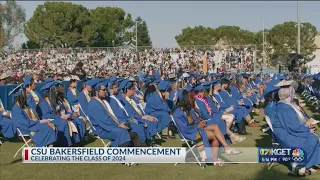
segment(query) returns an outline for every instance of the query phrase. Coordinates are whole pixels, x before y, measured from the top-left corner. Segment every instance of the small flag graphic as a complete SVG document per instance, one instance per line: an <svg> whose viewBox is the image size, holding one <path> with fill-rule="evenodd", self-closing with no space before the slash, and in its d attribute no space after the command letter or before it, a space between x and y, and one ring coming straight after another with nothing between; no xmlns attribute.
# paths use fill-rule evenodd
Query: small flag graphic
<svg viewBox="0 0 320 180"><path fill-rule="evenodd" d="M25 149L24 152L24 160L28 160L28 149Z"/></svg>

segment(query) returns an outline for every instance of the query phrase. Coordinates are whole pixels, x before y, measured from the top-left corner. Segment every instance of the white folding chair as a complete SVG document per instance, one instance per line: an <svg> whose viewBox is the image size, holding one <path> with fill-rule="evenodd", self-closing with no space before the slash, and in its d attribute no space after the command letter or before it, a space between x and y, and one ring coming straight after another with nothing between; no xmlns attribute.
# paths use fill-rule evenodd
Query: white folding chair
<svg viewBox="0 0 320 180"><path fill-rule="evenodd" d="M204 169L205 167L205 165L201 164L201 162L199 160L199 156L196 155L194 151L194 150L196 147L196 145L192 143L192 144L188 142L190 141L186 139L181 132L179 127L175 121L173 117L174 116L170 116L174 124L177 128L181 138L179 139L183 142L186 143L189 149L186 153L187 155L190 151L192 153L197 162L197 164L202 168L200 169ZM175 163L174 166L175 166L179 163Z"/></svg>
<svg viewBox="0 0 320 180"><path fill-rule="evenodd" d="M272 132L273 134L273 128L271 123L271 119L267 116L265 116L266 121L268 125ZM274 163L275 162L271 162L267 163L267 167L269 171L272 167L273 167ZM273 143L271 144L275 147L279 147L281 145L278 143Z"/></svg>
<svg viewBox="0 0 320 180"><path fill-rule="evenodd" d="M94 134L94 133L96 130L94 126L92 124L89 118L85 113L82 108L80 104L79 103L79 108L85 116L88 122L89 122L89 127L87 128L90 128L93 134ZM103 139L99 137L100 136L95 134L95 137L101 141L104 146L104 147L108 147L111 143L112 142L109 142L106 144Z"/></svg>
<svg viewBox="0 0 320 180"><path fill-rule="evenodd" d="M17 128L18 136L21 137L24 143L17 151L14 156L14 159L20 151L24 148L27 147L32 147L28 145L30 144L29 143L32 141L31 137L28 141L24 138L26 137L30 137L29 134L22 134L22 133L19 128Z"/></svg>

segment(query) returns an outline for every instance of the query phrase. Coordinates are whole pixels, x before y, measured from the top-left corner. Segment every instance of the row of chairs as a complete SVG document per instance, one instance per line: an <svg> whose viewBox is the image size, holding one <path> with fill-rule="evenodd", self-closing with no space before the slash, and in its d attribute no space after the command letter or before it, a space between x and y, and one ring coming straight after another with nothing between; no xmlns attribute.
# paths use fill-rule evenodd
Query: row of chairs
<svg viewBox="0 0 320 180"><path fill-rule="evenodd" d="M301 94L303 97L307 99L307 101L311 103L311 105L315 106L315 109L318 110L320 105L320 93L319 91L315 91L313 87L307 84L303 86L304 91Z"/></svg>

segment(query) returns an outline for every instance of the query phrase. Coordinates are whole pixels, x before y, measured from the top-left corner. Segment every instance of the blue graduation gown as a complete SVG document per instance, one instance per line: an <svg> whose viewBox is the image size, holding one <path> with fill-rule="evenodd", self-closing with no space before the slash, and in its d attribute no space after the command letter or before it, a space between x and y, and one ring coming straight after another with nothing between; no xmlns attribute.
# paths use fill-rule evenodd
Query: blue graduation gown
<svg viewBox="0 0 320 180"><path fill-rule="evenodd" d="M178 99L178 91L176 90L172 90L169 94L168 101L168 105L171 110L176 104ZM176 98L174 101L174 97L176 96Z"/></svg>
<svg viewBox="0 0 320 180"><path fill-rule="evenodd" d="M231 95L230 97L228 93L228 92L224 90L221 90L219 93L219 94L223 100L224 102L228 102L229 105L234 105L234 110L238 110L243 112L243 115L244 117L248 115L252 110L253 109L249 107L247 108L246 106L242 106L238 104L238 100ZM240 121L235 121L237 122L241 121L239 120Z"/></svg>
<svg viewBox="0 0 320 180"><path fill-rule="evenodd" d="M116 100L110 97L109 99L109 103L116 117L120 122L124 122L128 121L130 117L126 114L125 110L121 108L118 104ZM138 136L142 143L144 143L146 139L145 131L144 130L144 125L143 127L141 123L136 124L130 121L130 125L132 129L129 131L137 133ZM121 103L120 100L119 102Z"/></svg>
<svg viewBox="0 0 320 180"><path fill-rule="evenodd" d="M146 102L145 113L148 115L150 115L157 118L158 120L158 131L162 131L164 128L168 126L171 121L171 118L169 114L170 110L170 109L168 106L167 102L164 101L157 92L153 92L146 97Z"/></svg>
<svg viewBox="0 0 320 180"><path fill-rule="evenodd" d="M197 140L196 139L196 135L197 131L199 132L202 138L204 145L207 159L205 160L208 162L213 162L213 154L211 150L211 146L207 137L207 135L204 129L202 128L198 128L196 123L193 125L191 125L189 124L187 115L179 108L178 108L174 111L173 116L173 117L178 127L179 133L180 136L180 132L186 139L193 141ZM192 110L191 109L190 113L195 123L196 122L198 122L195 112Z"/></svg>
<svg viewBox="0 0 320 180"><path fill-rule="evenodd" d="M241 100L242 98L244 105L245 106L250 109L250 113L252 110L253 103L248 98L244 98L241 93L239 89L237 88L239 87L234 86L230 86L230 92L232 96L233 97L237 99L237 100Z"/></svg>
<svg viewBox="0 0 320 180"><path fill-rule="evenodd" d="M282 102L278 102L272 123L274 133L281 146L285 148L300 148L304 151L307 156L305 160L306 163L304 164L307 169L315 165L320 164L320 145L318 137L315 134L311 133L309 128L302 124L300 122L296 113L292 107Z"/></svg>
<svg viewBox="0 0 320 180"><path fill-rule="evenodd" d="M38 121L31 120L25 112L25 111L21 109L21 107L15 104L14 105L12 109L12 116L13 120L18 127L20 129L29 132L30 136L32 140L36 145L37 147L41 147L46 146L55 142L56 142L57 138L56 135L56 131L49 127L48 124L42 124L37 120Z"/></svg>
<svg viewBox="0 0 320 180"><path fill-rule="evenodd" d="M79 110L80 114L80 116L85 116L82 111L83 110L86 115L88 115L88 103L90 102L88 102L86 97L84 93L85 92L80 92L78 97L78 101L80 105L82 108L82 110L81 109Z"/></svg>
<svg viewBox="0 0 320 180"><path fill-rule="evenodd" d="M205 97L207 98L208 103L210 106L212 110L212 115L214 119L221 119L223 114L224 113L220 110L219 110L214 101L210 96Z"/></svg>
<svg viewBox="0 0 320 180"><path fill-rule="evenodd" d="M93 98L89 101L88 108L88 115L90 120L92 124L95 129L94 133L104 139L108 139L111 141L111 145L114 147L118 147L118 146L131 141L128 130L118 127L118 125L112 120L104 106L97 100Z"/></svg>
<svg viewBox="0 0 320 180"><path fill-rule="evenodd" d="M153 136L157 134L158 130L157 132L158 123L157 121L153 121L153 122L146 120L142 119L143 112L138 105L138 108L142 114L142 115L138 114L138 113L125 98L121 96L122 97L119 97L120 102L121 102L126 110L130 117L132 117L138 121L142 122L147 124L146 133L146 138L149 139Z"/></svg>
<svg viewBox="0 0 320 180"><path fill-rule="evenodd" d="M235 122L238 123L242 121L246 115L244 110L242 109L236 108L239 106L234 106L234 109L228 113L235 115L233 116L235 116ZM232 106L228 103L228 101L224 101L222 97L219 95L221 94L217 95L219 94L214 94L214 96L220 105L220 109L224 111L228 108Z"/></svg>
<svg viewBox="0 0 320 180"><path fill-rule="evenodd" d="M68 89L66 98L70 105L73 106L77 104L78 102L78 96L74 96L71 90L69 89Z"/></svg>
<svg viewBox="0 0 320 180"><path fill-rule="evenodd" d="M227 134L226 127L226 123L221 119L222 118L218 119L209 113L204 102L203 102L198 99L196 99L196 104L198 105L200 117L204 120L208 120L208 121L206 121L207 125L205 126L209 126L213 124L217 124L219 127L222 133L222 134L226 135ZM208 119L211 119L209 120Z"/></svg>
<svg viewBox="0 0 320 180"><path fill-rule="evenodd" d="M0 112L0 131L3 135L3 136L7 138L11 138L14 137L15 133L16 133L16 126L12 120L8 118L3 116L3 112Z"/></svg>
<svg viewBox="0 0 320 180"><path fill-rule="evenodd" d="M79 143L84 136L85 136L86 130L86 125L82 119L78 117L72 115L74 112L70 109L68 112L68 107L67 109L63 103L60 106L60 110L64 110L65 112L65 114L69 114L71 115L71 119L72 121L75 125L78 131L78 133L74 133L73 132L72 137L75 143ZM69 106L71 107L70 103Z"/></svg>
<svg viewBox="0 0 320 180"><path fill-rule="evenodd" d="M69 128L67 120L62 119L62 118L54 113L52 108L44 98L42 98L37 106L37 112L40 117L40 119L54 119L54 121L53 122L58 131L58 135L57 144L59 146L72 146L72 143L71 138L69 134Z"/></svg>
<svg viewBox="0 0 320 180"><path fill-rule="evenodd" d="M35 116L39 116L38 115L36 111L37 104L36 103L33 97L29 91L27 97L28 95L28 97L26 101L27 105L30 107L33 112ZM41 97L35 90L34 92L38 97L40 101Z"/></svg>

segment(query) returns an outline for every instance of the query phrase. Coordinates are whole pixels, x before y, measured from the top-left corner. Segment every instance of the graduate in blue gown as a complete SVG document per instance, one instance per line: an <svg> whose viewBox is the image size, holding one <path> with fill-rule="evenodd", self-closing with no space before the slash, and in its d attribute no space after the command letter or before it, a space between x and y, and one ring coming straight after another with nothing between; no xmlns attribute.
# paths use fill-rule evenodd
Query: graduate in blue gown
<svg viewBox="0 0 320 180"><path fill-rule="evenodd" d="M100 84L95 85L95 90L91 99L88 105L88 112L89 112L88 116L94 128L95 134L99 135L99 137L105 139L110 139L112 147L127 147L132 140L134 146L139 147L144 147L147 145L143 144L136 133L130 132L130 128L127 123L122 122L120 123L111 113L106 105L103 101L105 98L107 89L104 84L100 83Z"/></svg>
<svg viewBox="0 0 320 180"><path fill-rule="evenodd" d="M176 104L178 99L178 94L181 93L177 86L177 82L175 78L175 75L174 74L170 74L169 77L170 78L169 81L171 84L171 89L172 89L169 94L168 101L168 105L171 110Z"/></svg>
<svg viewBox="0 0 320 180"><path fill-rule="evenodd" d="M241 135L246 135L250 134L246 132L244 117L245 119L245 113L244 111L240 109L236 109L234 105L230 105L229 102L225 102L220 95L219 91L221 91L221 87L220 80L216 80L213 84L213 97L217 102L220 110L221 110L224 112L229 113L235 116L236 122L236 126L238 126L238 133Z"/></svg>
<svg viewBox="0 0 320 180"><path fill-rule="evenodd" d="M86 126L85 122L86 122L85 118L81 118L79 117L79 113L73 111L71 107L72 107L64 96L64 88L61 83L60 85L58 82L56 89L55 87L56 92L55 92L57 95L58 113L60 116L65 115L70 115L70 118L77 129L77 130L76 134L74 131L72 134L72 138L74 143L78 143L85 137L86 131Z"/></svg>
<svg viewBox="0 0 320 180"><path fill-rule="evenodd" d="M5 111L4 107L3 106L1 99L0 102L0 132L2 133L4 137L9 138L13 138L15 136L16 132L16 126L12 120L11 115L12 114L8 111Z"/></svg>
<svg viewBox="0 0 320 180"><path fill-rule="evenodd" d="M227 134L226 124L221 118L217 119L216 115L214 118L212 111L212 109L206 97L204 96L205 94L204 90L205 90L204 86L201 84L196 84L198 85L194 86L194 90L196 94L195 100L196 108L199 112L200 116L203 120L207 120L206 122L207 126L209 126L213 124L217 124L224 136L225 135Z"/></svg>
<svg viewBox="0 0 320 180"><path fill-rule="evenodd" d="M83 90L79 93L78 99L79 105L80 116L86 116L83 114L88 114L88 104L91 98L92 88L93 85L99 83L97 82L102 80L96 79L91 79L85 82L85 86Z"/></svg>
<svg viewBox="0 0 320 180"><path fill-rule="evenodd" d="M294 90L292 86L287 86L291 83L289 82L282 85L278 93L280 101L278 102L272 123L274 133L278 141L283 148L301 148L306 155L305 160L303 164L306 168L311 168L312 166L320 164L320 140L318 136L314 132L315 128L307 123L305 118L301 112L292 102L294 95Z"/></svg>
<svg viewBox="0 0 320 180"><path fill-rule="evenodd" d="M58 131L57 142L57 146L61 146L64 147L68 146L72 146L72 143L70 135L70 131L68 123L68 120L67 120L70 116L65 115L59 116L57 112L56 106L57 106L56 102L53 100L57 97L52 92L56 85L56 82L47 80L47 83L40 89L44 91L44 94L36 108L38 114L41 120L42 119L53 119L53 122L55 126Z"/></svg>
<svg viewBox="0 0 320 180"><path fill-rule="evenodd" d="M36 111L36 107L39 102L41 98L40 94L39 93L35 91L36 85L34 79L30 76L26 76L24 80L23 87L25 95L26 93L27 100L27 104L31 109L32 110L31 114L33 118L39 118L37 113Z"/></svg>
<svg viewBox="0 0 320 180"><path fill-rule="evenodd" d="M212 117L215 119L220 119L224 121L225 121L227 134L232 142L233 143L239 143L245 140L247 138L245 137L239 136L233 133L230 129L233 126L235 118L232 114L225 112L217 107L220 105L218 103L212 95L212 84L220 80L216 80L214 81L210 81L203 83L203 85L205 88L205 96L211 108L212 112Z"/></svg>
<svg viewBox="0 0 320 180"><path fill-rule="evenodd" d="M153 140L153 136L157 134L158 130L157 126L158 126L158 119L149 115L145 115L143 111L136 103L132 98L134 95L135 91L134 90L134 83L126 80L118 86L121 89L125 92L118 97L120 101L123 105L127 112L129 116L137 120L138 121L146 124L146 138L151 140L153 142L151 142L153 146L157 146Z"/></svg>
<svg viewBox="0 0 320 180"><path fill-rule="evenodd" d="M166 81L160 81L158 85L157 84L157 89L155 85L149 85L147 89L145 94L145 98L146 106L145 111L146 115L149 115L154 117L158 119L158 131L162 131L162 134L164 137L169 136L169 132L168 132L166 127L168 126L171 121L171 118L169 113L171 112L170 108L168 106L166 99L166 93L168 97L168 91L170 87L170 83Z"/></svg>
<svg viewBox="0 0 320 180"><path fill-rule="evenodd" d="M242 113L244 117L244 119L236 119L236 123L240 123L245 119L250 127L256 127L257 125L251 117L250 114L252 110L252 108L245 106L244 100L242 99L238 99L233 97L232 94L230 94L228 90L229 85L229 81L225 79L224 78L221 82L221 90L219 93L220 96L224 102L228 102L229 105L234 106L234 111L242 111Z"/></svg>
<svg viewBox="0 0 320 180"><path fill-rule="evenodd" d="M144 143L146 139L146 136L145 127L148 125L144 123L135 119L131 116L129 116L129 115L123 104L121 102L117 96L118 94L118 83L113 82L109 82L108 85L108 90L110 94L109 99L108 97L108 102L110 106L112 111L116 118L120 123L125 122L126 122L130 123L131 131L132 132L136 133L139 137L142 143Z"/></svg>
<svg viewBox="0 0 320 180"><path fill-rule="evenodd" d="M78 98L79 94L77 88L77 83L79 80L80 79L76 76L72 75L70 81L70 87L68 88L66 98L71 106L72 110L79 113L78 104L79 99Z"/></svg>
<svg viewBox="0 0 320 180"><path fill-rule="evenodd" d="M12 119L19 129L24 132L29 132L27 133L31 136L30 137L37 147L50 146L52 146L55 141L57 140L56 133L54 124L48 120L44 119L41 120L37 119L32 119L31 114L30 116L31 110L28 106L27 106L25 97L22 90L20 92L18 88L14 93L15 97L14 104L12 110Z"/></svg>
<svg viewBox="0 0 320 180"><path fill-rule="evenodd" d="M199 136L200 134L202 140L205 147L206 157L206 162L215 162L214 165L221 165L222 160L218 159L218 152L219 142L224 148L226 154L239 154L240 152L234 149L230 148L226 141L224 136L219 127L215 124L207 125L207 121L201 120L200 115L192 108L192 104L194 104L189 101L193 98L189 98L194 93L188 93L188 90L183 90L182 94L173 110L173 117L182 135L189 140L196 141L198 140L197 133L199 132ZM209 140L213 142L210 145Z"/></svg>

